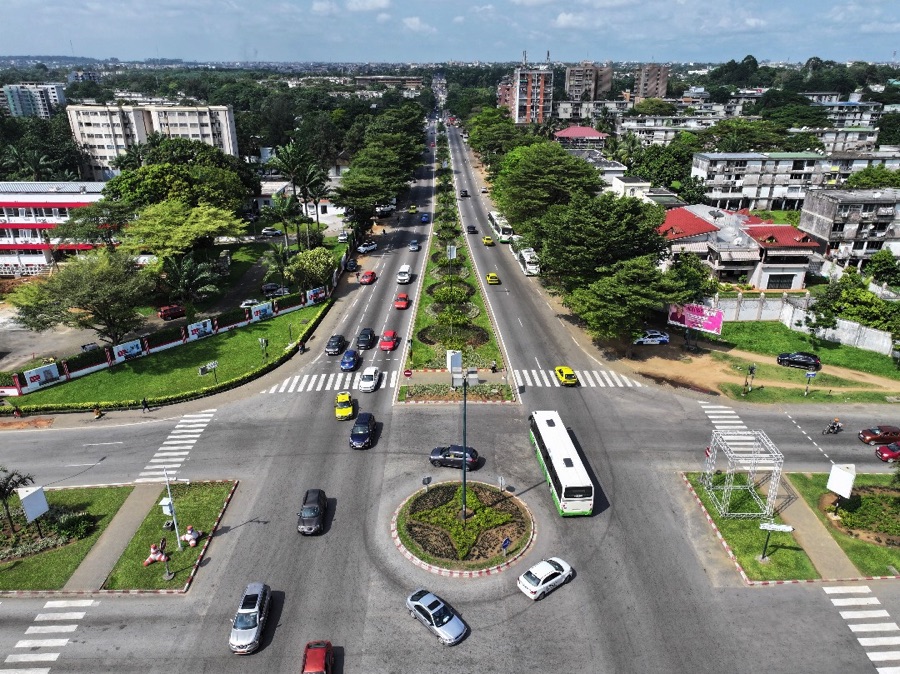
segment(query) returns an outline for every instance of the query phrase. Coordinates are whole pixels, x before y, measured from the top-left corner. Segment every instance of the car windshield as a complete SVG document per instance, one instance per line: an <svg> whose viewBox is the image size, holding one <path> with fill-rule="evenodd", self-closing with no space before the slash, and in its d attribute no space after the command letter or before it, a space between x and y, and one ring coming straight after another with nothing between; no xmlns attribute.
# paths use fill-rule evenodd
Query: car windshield
<svg viewBox="0 0 900 674"><path fill-rule="evenodd" d="M336 407L342 409L347 408L352 406L351 402L347 400L340 400L336 402Z"/></svg>
<svg viewBox="0 0 900 674"><path fill-rule="evenodd" d="M564 498L571 499L592 498L592 486L577 487L573 486L564 488Z"/></svg>
<svg viewBox="0 0 900 674"><path fill-rule="evenodd" d="M522 577L525 582L532 586L538 586L540 582L538 578L533 574L531 570L527 571Z"/></svg>
<svg viewBox="0 0 900 674"><path fill-rule="evenodd" d="M448 623L453 618L453 614L444 604L439 609L432 614L435 626L440 627Z"/></svg>
<svg viewBox="0 0 900 674"><path fill-rule="evenodd" d="M375 375L371 374L363 374L361 378L361 381L368 382L373 380Z"/></svg>
<svg viewBox="0 0 900 674"><path fill-rule="evenodd" d="M303 519L316 517L319 513L319 507L316 505L308 505L302 507L301 516Z"/></svg>
<svg viewBox="0 0 900 674"><path fill-rule="evenodd" d="M558 572L563 572L563 569L561 565L554 560L548 558L547 563L550 565Z"/></svg>
<svg viewBox="0 0 900 674"><path fill-rule="evenodd" d="M254 611L252 612L241 612L237 613L234 623L234 628L238 630L244 630L253 629L258 626L258 613Z"/></svg>
<svg viewBox="0 0 900 674"><path fill-rule="evenodd" d="M354 425L351 431L352 434L364 434L368 432L368 426L364 424L358 424Z"/></svg>

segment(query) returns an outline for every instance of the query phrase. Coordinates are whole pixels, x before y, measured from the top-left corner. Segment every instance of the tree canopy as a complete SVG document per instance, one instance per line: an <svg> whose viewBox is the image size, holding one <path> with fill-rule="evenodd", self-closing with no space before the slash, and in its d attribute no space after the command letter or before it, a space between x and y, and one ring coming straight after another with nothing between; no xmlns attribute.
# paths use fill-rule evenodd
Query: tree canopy
<svg viewBox="0 0 900 674"><path fill-rule="evenodd" d="M163 258L178 256L196 248L210 245L217 236L240 236L245 232L246 224L228 211L205 204L193 207L174 199L154 204L140 211L139 216L122 231L121 250L132 254L151 253Z"/></svg>

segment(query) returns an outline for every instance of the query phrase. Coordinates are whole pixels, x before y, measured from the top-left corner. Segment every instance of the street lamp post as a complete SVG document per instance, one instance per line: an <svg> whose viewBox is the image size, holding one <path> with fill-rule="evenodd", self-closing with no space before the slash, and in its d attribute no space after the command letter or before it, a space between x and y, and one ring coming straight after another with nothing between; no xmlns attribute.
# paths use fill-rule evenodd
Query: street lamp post
<svg viewBox="0 0 900 674"><path fill-rule="evenodd" d="M473 386L479 383L477 368L469 368L465 376L461 368L451 370L452 382L454 388L461 386L463 391L463 421L462 444L462 493L461 514L462 520L464 527L467 516L466 494L467 460L468 456L467 449L467 390L469 386Z"/></svg>

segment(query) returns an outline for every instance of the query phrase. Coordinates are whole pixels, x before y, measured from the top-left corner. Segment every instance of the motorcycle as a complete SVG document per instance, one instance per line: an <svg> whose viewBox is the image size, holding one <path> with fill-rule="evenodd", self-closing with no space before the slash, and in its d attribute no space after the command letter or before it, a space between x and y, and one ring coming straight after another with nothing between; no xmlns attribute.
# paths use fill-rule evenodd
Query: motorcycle
<svg viewBox="0 0 900 674"><path fill-rule="evenodd" d="M837 434L843 430L843 423L830 423L822 432L823 435L833 434Z"/></svg>

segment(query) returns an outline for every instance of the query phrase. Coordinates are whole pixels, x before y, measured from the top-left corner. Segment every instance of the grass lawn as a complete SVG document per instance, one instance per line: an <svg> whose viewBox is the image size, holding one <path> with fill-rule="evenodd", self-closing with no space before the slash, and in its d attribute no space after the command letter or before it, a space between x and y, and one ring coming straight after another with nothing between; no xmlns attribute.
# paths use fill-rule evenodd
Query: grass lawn
<svg viewBox="0 0 900 674"><path fill-rule="evenodd" d="M814 339L808 334L792 331L781 323L769 321L763 322L749 321L745 322L728 322L723 325L722 341L739 349L772 356L785 352L800 351L811 351L819 355L826 370L829 364L886 377L900 381L900 370L892 358L872 352L823 340Z"/></svg>
<svg viewBox="0 0 900 674"><path fill-rule="evenodd" d="M808 396L804 396L804 388L786 388L767 386L760 388L755 385L752 391L743 396L743 385L728 383L719 383L718 388L730 398L737 400L741 399L759 403L839 403L884 404L894 401L887 398L900 398L900 385L897 392L849 391L838 389L822 389L813 379Z"/></svg>
<svg viewBox="0 0 900 674"><path fill-rule="evenodd" d="M766 532L759 529L759 519L733 519L720 517L705 488L699 483L701 473L687 473L687 477L744 571L751 580L776 580L815 579L820 577L808 556L797 543L791 533L771 532L767 554L769 562L763 565L757 558L761 555L766 537ZM737 509L752 510L737 500L742 496L748 503L753 501L748 495L735 492L733 496L733 504ZM782 523L779 517L775 517L775 523Z"/></svg>
<svg viewBox="0 0 900 674"><path fill-rule="evenodd" d="M900 549L882 546L859 540L831 526L826 517L818 508L818 503L823 494L827 492L826 486L828 478L828 474L803 474L793 473L788 476L791 483L823 523L851 561L864 576L896 575L895 570L900 570ZM854 486L889 486L892 475L857 474Z"/></svg>
<svg viewBox="0 0 900 674"><path fill-rule="evenodd" d="M203 546L204 538L194 549L184 544L183 551L178 550L174 531L165 531L162 527L167 518L159 506L154 505L130 542L104 584L104 589L171 589L183 586ZM176 484L171 487L179 529L182 536L188 524L208 535L234 482L210 483ZM148 555L151 543L157 543L164 535L167 539L167 552L170 556L169 569L176 574L174 579L168 582L163 579L164 565L156 562L145 568L142 564Z"/></svg>
<svg viewBox="0 0 900 674"><path fill-rule="evenodd" d="M790 368L762 363L756 363L757 367L755 378L759 380L788 382L805 386L805 371L798 368ZM755 361L737 357L718 351L710 351L710 357L729 366L729 370L738 375L746 375L750 364ZM820 371L811 383L816 388L862 387L861 383L839 377Z"/></svg>
<svg viewBox="0 0 900 674"><path fill-rule="evenodd" d="M95 518L96 524L93 532L87 537L60 548L44 552L22 559L0 564L0 590L57 590L62 588L80 564L131 492L132 486L120 487L102 487L59 490L46 490L48 504L65 505L75 510L88 512ZM9 505L18 507L17 498Z"/></svg>
<svg viewBox="0 0 900 674"><path fill-rule="evenodd" d="M66 403L105 403L119 401L139 400L144 397L153 398L187 392L213 385L215 381L212 375L198 376L198 367L216 359L219 364L216 373L219 382L229 381L257 368L265 362L258 340L264 337L269 340L268 352L270 360L292 341L296 341L305 327L323 308L322 304L309 307L155 354L125 362L115 367L75 379L68 383L37 391L19 399L19 405Z"/></svg>

